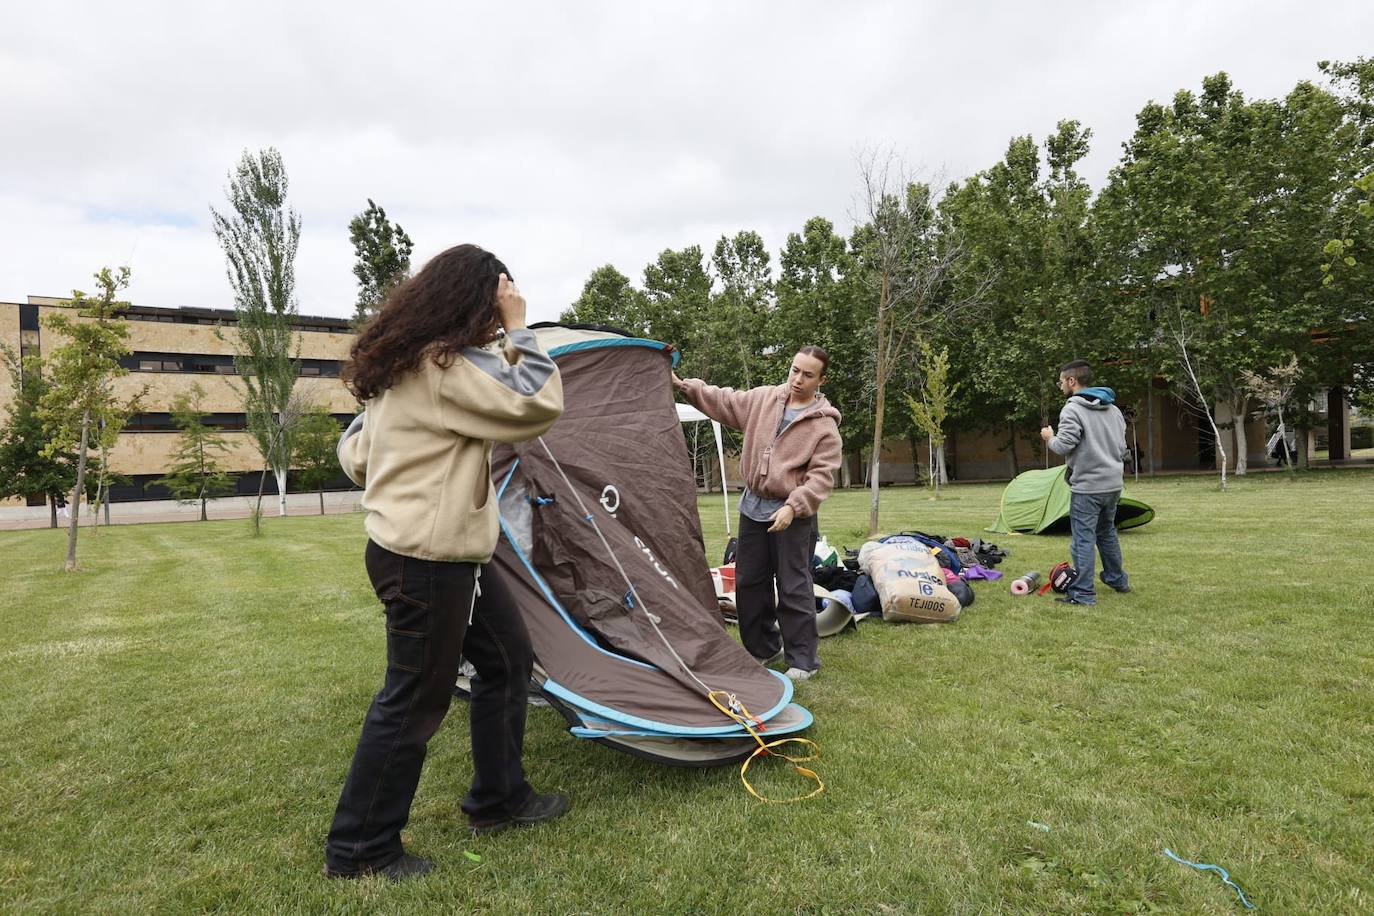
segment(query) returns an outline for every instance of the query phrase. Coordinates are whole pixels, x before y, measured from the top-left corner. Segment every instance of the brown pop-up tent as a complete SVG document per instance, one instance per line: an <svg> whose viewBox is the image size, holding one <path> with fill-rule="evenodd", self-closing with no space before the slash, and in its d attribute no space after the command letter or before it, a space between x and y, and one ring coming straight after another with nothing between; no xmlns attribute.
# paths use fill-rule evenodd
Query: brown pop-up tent
<svg viewBox="0 0 1374 916"><path fill-rule="evenodd" d="M673 765L706 765L741 760L757 746L744 730L711 703L703 686L733 694L764 726L764 736L787 734L809 726L812 714L791 702L792 682L761 666L723 629L705 555L694 479L669 380L677 353L664 344L607 331L536 325L538 338L559 366L565 394L565 415L539 440L494 448L490 465L500 504L502 536L493 560L509 582L532 639L539 664L537 679L543 694L569 721L571 733Z"/></svg>

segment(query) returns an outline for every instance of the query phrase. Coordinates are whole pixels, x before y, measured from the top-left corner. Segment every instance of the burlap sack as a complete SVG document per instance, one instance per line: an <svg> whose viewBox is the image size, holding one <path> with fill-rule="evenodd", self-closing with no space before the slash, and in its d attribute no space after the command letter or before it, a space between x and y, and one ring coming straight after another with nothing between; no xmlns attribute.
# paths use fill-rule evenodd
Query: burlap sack
<svg viewBox="0 0 1374 916"><path fill-rule="evenodd" d="M861 549L861 564L868 572L879 595L885 620L922 623L951 622L959 618L961 610L960 602L947 587L939 564L926 547L918 543L902 543L880 544L870 542Z"/></svg>

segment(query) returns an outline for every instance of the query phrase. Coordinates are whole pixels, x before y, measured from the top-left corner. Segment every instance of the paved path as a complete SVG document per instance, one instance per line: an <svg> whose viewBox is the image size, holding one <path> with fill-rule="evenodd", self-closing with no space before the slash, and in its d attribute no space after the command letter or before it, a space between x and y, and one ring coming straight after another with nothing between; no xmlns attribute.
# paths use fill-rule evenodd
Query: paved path
<svg viewBox="0 0 1374 916"><path fill-rule="evenodd" d="M199 521L199 505L179 505L171 501L149 501L110 504L110 523L115 525L168 522ZM50 510L46 507L0 508L0 530L39 529L50 527ZM232 497L227 499L211 500L207 507L208 519L248 519L251 515L251 499ZM361 491L325 493L325 514L333 515L360 512ZM320 515L320 506L318 494L289 494L287 500L287 516ZM267 496L263 502L264 518L279 517L276 496ZM94 522L89 507L83 505L80 518L82 529L90 527ZM69 525L69 518L58 515L58 527L64 529ZM102 511L99 524L105 524Z"/></svg>

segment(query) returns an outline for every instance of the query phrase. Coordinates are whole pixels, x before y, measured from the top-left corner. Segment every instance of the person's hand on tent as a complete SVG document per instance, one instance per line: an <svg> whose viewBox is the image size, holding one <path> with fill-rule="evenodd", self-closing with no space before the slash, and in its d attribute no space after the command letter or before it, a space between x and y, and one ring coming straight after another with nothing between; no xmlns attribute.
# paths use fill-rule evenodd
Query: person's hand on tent
<svg viewBox="0 0 1374 916"><path fill-rule="evenodd" d="M673 385L676 390L681 390L685 384L683 380L677 376L675 372L671 372L672 381Z"/></svg>
<svg viewBox="0 0 1374 916"><path fill-rule="evenodd" d="M791 524L795 517L795 512L789 505L784 505L771 515L773 525L767 530L771 533L786 530Z"/></svg>

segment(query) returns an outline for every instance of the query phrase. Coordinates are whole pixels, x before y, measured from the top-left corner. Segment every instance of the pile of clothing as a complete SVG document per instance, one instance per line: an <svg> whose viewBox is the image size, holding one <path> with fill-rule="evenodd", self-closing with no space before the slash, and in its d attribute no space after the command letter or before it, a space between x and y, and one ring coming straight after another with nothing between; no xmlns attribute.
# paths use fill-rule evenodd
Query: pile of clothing
<svg viewBox="0 0 1374 916"><path fill-rule="evenodd" d="M832 600L843 604L856 620L869 616L886 617L894 606L891 596L900 592L889 589L886 600L871 568L863 561L872 559L872 547L899 543L907 548L904 553L921 553L933 559L937 577L942 578L944 588L957 600L960 611L974 602L974 593L968 583L972 580L994 581L1004 575L994 568L1007 558L1008 552L994 544L978 539L940 536L917 531L904 531L865 544L860 550L845 550L842 562L829 564L817 559L813 572L815 584L828 590ZM922 577L922 571L933 572L923 560L920 569L891 564L901 554L884 555L891 579L904 585L922 581L935 593L935 576ZM900 619L920 619L924 622L948 622L959 615L926 607L926 617L912 616L899 609ZM934 596L921 594L919 584L916 593L924 600ZM906 565L918 562L907 556Z"/></svg>

